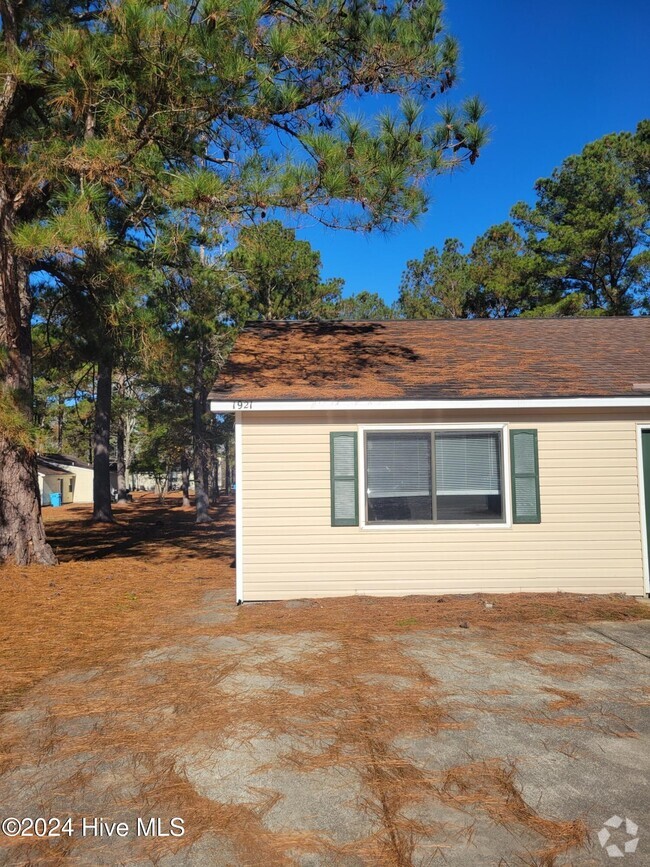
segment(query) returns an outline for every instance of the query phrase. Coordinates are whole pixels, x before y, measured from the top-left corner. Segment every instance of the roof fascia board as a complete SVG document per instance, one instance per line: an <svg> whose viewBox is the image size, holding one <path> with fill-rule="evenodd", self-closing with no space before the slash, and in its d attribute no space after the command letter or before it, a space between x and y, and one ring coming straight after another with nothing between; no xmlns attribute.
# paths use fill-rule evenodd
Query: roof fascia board
<svg viewBox="0 0 650 867"><path fill-rule="evenodd" d="M638 397L618 397L515 399L516 398L437 400L358 400L324 401L296 400L291 401L241 400L211 400L210 405L211 411L217 413L247 412L308 411L340 411L361 410L365 411L418 410L507 409L548 408L619 408L650 407L650 396Z"/></svg>

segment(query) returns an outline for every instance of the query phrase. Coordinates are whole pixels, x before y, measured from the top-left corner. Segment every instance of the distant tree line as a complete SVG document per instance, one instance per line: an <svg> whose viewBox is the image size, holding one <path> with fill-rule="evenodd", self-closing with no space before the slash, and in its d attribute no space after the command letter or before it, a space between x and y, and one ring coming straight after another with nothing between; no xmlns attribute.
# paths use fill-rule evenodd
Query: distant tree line
<svg viewBox="0 0 650 867"><path fill-rule="evenodd" d="M410 318L456 318L475 317L628 315L650 312L650 120L643 120L634 133L610 134L586 146L581 154L569 157L548 178L537 181L533 206L520 202L513 207L510 221L488 228L465 253L458 239L447 239L441 250L431 246L420 260L408 261L392 315Z"/></svg>
<svg viewBox="0 0 650 867"><path fill-rule="evenodd" d="M396 302L388 305L378 292L366 291L337 300L330 313L342 319L483 318L623 315L650 314L650 120L642 120L634 133L610 134L586 146L580 154L568 157L549 177L536 181L534 205L518 202L512 209L511 220L489 227L466 251L459 239L448 238L441 247L426 248L422 258L407 261Z"/></svg>

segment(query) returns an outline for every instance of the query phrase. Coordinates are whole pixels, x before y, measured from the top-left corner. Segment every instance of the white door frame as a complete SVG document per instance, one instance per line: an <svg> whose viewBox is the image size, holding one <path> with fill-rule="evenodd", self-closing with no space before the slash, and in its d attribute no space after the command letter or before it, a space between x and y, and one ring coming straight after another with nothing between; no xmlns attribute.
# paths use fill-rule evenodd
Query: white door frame
<svg viewBox="0 0 650 867"><path fill-rule="evenodd" d="M647 514L646 503L646 494L643 461L643 454L642 431L650 431L650 423L640 423L636 425L637 431L637 457L639 486L642 550L644 585L644 591L646 595L650 595L650 554L648 548L648 535L650 515Z"/></svg>

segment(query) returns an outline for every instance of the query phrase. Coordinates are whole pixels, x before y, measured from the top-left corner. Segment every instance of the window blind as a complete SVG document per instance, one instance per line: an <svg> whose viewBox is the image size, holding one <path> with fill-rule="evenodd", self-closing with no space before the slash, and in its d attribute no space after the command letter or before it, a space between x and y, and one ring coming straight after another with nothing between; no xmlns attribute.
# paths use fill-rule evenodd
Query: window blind
<svg viewBox="0 0 650 867"><path fill-rule="evenodd" d="M368 433L367 438L367 494L370 498L431 496L431 439L429 434L409 433Z"/></svg>
<svg viewBox="0 0 650 867"><path fill-rule="evenodd" d="M435 434L436 482L436 495L498 495L501 491L500 442L500 433L493 432L455 432Z"/></svg>

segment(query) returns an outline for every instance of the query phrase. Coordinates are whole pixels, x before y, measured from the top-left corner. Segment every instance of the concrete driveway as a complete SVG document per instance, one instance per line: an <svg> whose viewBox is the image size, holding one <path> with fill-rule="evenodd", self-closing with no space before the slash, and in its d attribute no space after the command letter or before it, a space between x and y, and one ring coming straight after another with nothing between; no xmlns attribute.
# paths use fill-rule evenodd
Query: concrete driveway
<svg viewBox="0 0 650 867"><path fill-rule="evenodd" d="M450 628L390 635L339 636L309 629L309 609L305 609L304 628L294 632L243 630L228 594L211 592L201 611L180 616L179 640L100 669L67 671L27 692L20 707L1 718L5 754L0 777L0 817L72 817L72 833L46 839L0 837L0 864L155 864L159 867L292 864L308 867L376 865L599 865L613 863L650 864L650 697L650 622L569 626L527 626L498 629ZM171 817L183 818L186 832L182 837L143 834L151 817L162 820L156 830L169 834ZM109 829L118 820L127 825L124 837Z"/></svg>

